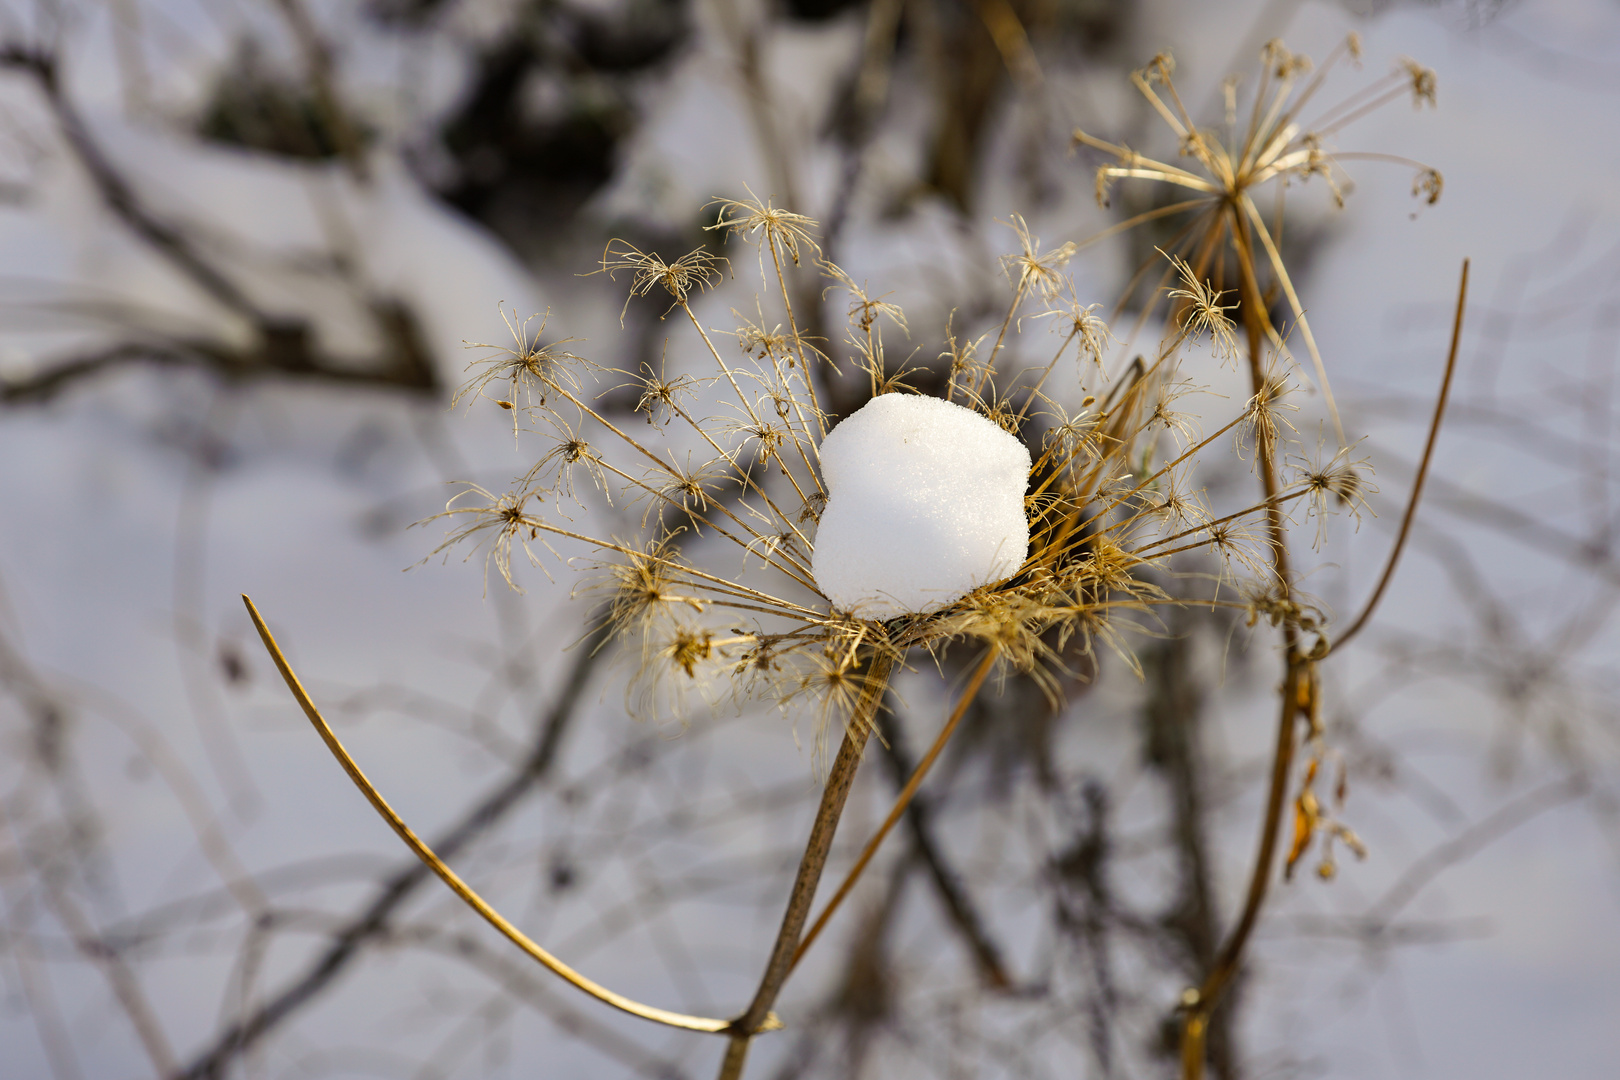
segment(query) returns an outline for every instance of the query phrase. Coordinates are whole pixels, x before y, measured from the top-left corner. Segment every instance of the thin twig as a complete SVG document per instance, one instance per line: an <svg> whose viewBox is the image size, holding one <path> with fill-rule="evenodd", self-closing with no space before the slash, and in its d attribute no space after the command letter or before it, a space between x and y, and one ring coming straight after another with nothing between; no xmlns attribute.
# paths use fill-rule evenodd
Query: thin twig
<svg viewBox="0 0 1620 1080"><path fill-rule="evenodd" d="M1412 525L1428 472L1448 401L1458 354L1465 309L1470 261L1465 259L1463 263L1448 357L1428 436L1396 542L1376 587L1360 614L1346 631L1332 643L1338 648L1360 632L1377 606L1392 578Z"/></svg>
<svg viewBox="0 0 1620 1080"><path fill-rule="evenodd" d="M415 859L381 881L373 897L331 935L328 947L300 974L252 1012L227 1028L178 1075L185 1080L210 1080L222 1076L236 1057L245 1053L333 983L357 959L368 942L383 938L389 931L391 918L431 875L427 865ZM445 858L453 857L520 805L522 798L550 774L577 706L600 659L608 654L602 647L609 635L605 624L577 645L577 658L542 722L529 754L508 778L476 802L461 820L442 835L434 848Z"/></svg>
<svg viewBox="0 0 1620 1080"><path fill-rule="evenodd" d="M244 595L243 600L265 646L296 700L340 764L372 805L407 846L469 906L528 955L578 989L629 1014L676 1028L713 1033L729 1031L730 1021L680 1014L639 1003L604 987L583 976L539 946L497 912L449 868L405 823L363 774L319 712L290 667L252 601ZM760 1018L767 1025L772 1018Z"/></svg>

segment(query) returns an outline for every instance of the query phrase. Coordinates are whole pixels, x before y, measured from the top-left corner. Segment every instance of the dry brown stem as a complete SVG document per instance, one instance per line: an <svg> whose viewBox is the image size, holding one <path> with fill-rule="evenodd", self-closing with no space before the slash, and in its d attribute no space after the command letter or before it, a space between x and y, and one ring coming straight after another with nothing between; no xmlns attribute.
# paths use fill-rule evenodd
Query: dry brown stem
<svg viewBox="0 0 1620 1080"><path fill-rule="evenodd" d="M578 973L529 938L494 909L445 864L405 823L364 775L315 706L285 658L252 601L244 595L243 600L260 637L291 692L327 746L362 793L406 845L469 906L529 956L583 992L632 1015L676 1028L713 1033L726 1032L731 1026L727 1021L681 1014L641 1004L608 989ZM763 1014L755 1023L762 1028L770 1026L774 1018Z"/></svg>
<svg viewBox="0 0 1620 1080"><path fill-rule="evenodd" d="M1470 260L1464 259L1449 350L1440 390L1437 397L1429 432L1397 538L1377 585L1361 612L1346 631L1333 642L1335 647L1341 646L1360 632L1376 608L1392 578L1401 554L1407 541L1431 463L1439 431L1447 406L1458 354L1466 302Z"/></svg>
<svg viewBox="0 0 1620 1080"><path fill-rule="evenodd" d="M800 938L847 798L873 725L872 721L887 689L894 659L885 651L873 656L868 680L855 714L846 722L844 738L827 779L803 857L800 862L780 928L756 994L748 1009L730 1025L731 1036L718 1076L720 1080L741 1080L752 1036L764 1029L774 1002L793 967Z"/></svg>

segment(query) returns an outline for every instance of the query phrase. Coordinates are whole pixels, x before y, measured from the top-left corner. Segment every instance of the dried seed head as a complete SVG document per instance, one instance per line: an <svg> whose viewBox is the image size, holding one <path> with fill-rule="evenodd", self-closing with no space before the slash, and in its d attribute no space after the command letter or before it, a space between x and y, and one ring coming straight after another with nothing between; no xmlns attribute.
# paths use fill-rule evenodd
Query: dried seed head
<svg viewBox="0 0 1620 1080"><path fill-rule="evenodd" d="M1020 293L1034 292L1050 301L1064 286L1064 279L1058 271L1068 262L1077 249L1073 242L1067 242L1050 252L1041 255L1039 240L1031 235L1024 218L1014 213L1008 221L1001 222L1014 230L1020 245L1020 253L1001 257L1004 272Z"/></svg>
<svg viewBox="0 0 1620 1080"><path fill-rule="evenodd" d="M1191 341L1207 334L1211 351L1222 361L1235 359L1238 352L1234 324L1226 312L1234 308L1236 304L1224 305L1220 303L1226 291L1216 291L1211 283L1198 277L1187 262L1178 256L1170 255L1170 259L1181 281L1181 287L1169 290L1168 294L1172 299L1181 301L1180 327Z"/></svg>
<svg viewBox="0 0 1620 1080"><path fill-rule="evenodd" d="M1414 109L1420 109L1426 103L1432 107L1437 107L1437 78L1434 71L1421 65L1409 58L1401 58L1397 63L1397 70L1406 76L1411 90Z"/></svg>
<svg viewBox="0 0 1620 1080"><path fill-rule="evenodd" d="M579 429L554 413L547 413L547 420L553 428L554 444L518 482L525 489L541 483L554 494L561 494L579 504L575 484L575 473L582 468L591 482L611 503L611 496L600 456L580 434Z"/></svg>
<svg viewBox="0 0 1620 1080"><path fill-rule="evenodd" d="M1353 447L1340 447L1326 462L1322 461L1322 440L1319 439L1315 458L1291 454L1289 461L1294 484L1308 492L1307 518L1316 518L1317 530L1314 546L1319 548L1325 537L1326 518L1335 509L1347 510L1359 527L1362 509L1370 510L1366 498L1379 490L1364 477L1372 471L1367 458L1352 459Z"/></svg>
<svg viewBox="0 0 1620 1080"><path fill-rule="evenodd" d="M1271 456L1284 428L1297 433L1284 414L1298 409L1286 398L1296 390L1287 374L1274 365L1263 374L1260 390L1250 398L1245 407L1245 423L1238 428L1237 443L1239 455L1246 455L1245 435L1253 440L1253 450L1257 457Z"/></svg>
<svg viewBox="0 0 1620 1080"><path fill-rule="evenodd" d="M662 360L656 373L649 363L644 361L638 374L620 371L631 376L631 381L614 389L628 387L639 391L634 411L645 415L650 426L663 426L682 411L681 398L692 394L699 385L699 381L681 373L672 378L667 375L666 363Z"/></svg>
<svg viewBox="0 0 1620 1080"><path fill-rule="evenodd" d="M691 590L677 583L681 564L676 546L678 530L649 541L640 548L623 548L621 561L595 564L605 574L605 585L610 591L607 617L615 633L622 637L646 639L656 625L662 625L673 618L673 610L679 605L700 613L706 608L706 600L691 594Z"/></svg>
<svg viewBox="0 0 1620 1080"><path fill-rule="evenodd" d="M851 298L848 317L852 325L864 335L871 332L880 317L889 319L904 333L909 336L910 330L903 310L898 306L885 300L886 294L874 298L870 296L864 285L857 284L849 274L835 264L824 260L818 262L818 266L833 283L823 289L823 297L836 288L847 292Z"/></svg>
<svg viewBox="0 0 1620 1080"><path fill-rule="evenodd" d="M692 520L693 528L697 527L697 516L708 510L711 504L711 490L733 476L731 462L724 457L718 457L694 467L689 458L685 467L672 463L669 467L648 471L643 489L637 496L652 495L642 520L643 529L654 515L661 515L667 509L681 508Z"/></svg>
<svg viewBox="0 0 1620 1080"><path fill-rule="evenodd" d="M706 226L706 230L724 230L730 235L741 235L757 243L762 232L774 255L779 252L789 256L795 266L801 261L801 248L807 248L819 256L821 250L812 233L818 224L814 219L773 206L770 200L762 203L750 193L750 199L740 200L717 197L707 205L720 207L717 224ZM762 271L765 247L760 246Z"/></svg>
<svg viewBox="0 0 1620 1080"><path fill-rule="evenodd" d="M1441 196L1443 188L1443 176L1438 170L1431 167L1426 167L1417 174L1413 182L1412 193L1414 197L1423 197L1428 205L1434 205Z"/></svg>
<svg viewBox="0 0 1620 1080"><path fill-rule="evenodd" d="M1065 283L1063 294L1043 312L1038 313L1035 318L1052 317L1052 330L1069 334L1079 341L1081 358L1088 356L1100 369L1103 365L1103 356L1109 344L1115 340L1106 322L1095 312L1103 306L1099 303L1081 304L1071 280Z"/></svg>
<svg viewBox="0 0 1620 1080"><path fill-rule="evenodd" d="M596 366L561 347L578 339L566 338L542 345L540 341L550 317L550 308L542 315L532 315L519 322L501 305L500 313L514 339L515 347L477 342L463 342L466 349L486 350L488 354L468 362L467 369L474 374L454 393L452 407L468 397L490 396L492 388L502 388L506 396L494 401L513 414L514 438L517 432L520 412L529 416L546 406L548 394L561 391L577 391L580 386L579 369L590 369ZM531 330L531 325L537 317L541 325Z"/></svg>
<svg viewBox="0 0 1620 1080"><path fill-rule="evenodd" d="M721 266L728 264L724 258L700 247L669 263L654 253L645 252L627 241L614 239L605 248L597 273L606 273L610 279L617 280L617 272L624 270L631 272L631 285L625 307L627 312L629 299L648 295L653 289L661 287L671 298L674 306L684 305L692 293L712 288L722 277Z"/></svg>
<svg viewBox="0 0 1620 1080"><path fill-rule="evenodd" d="M493 562L508 587L521 594L525 591L513 580L511 573L511 556L513 543L519 545L532 565L543 568L530 544L536 540L550 550L550 545L539 537L546 522L530 515L526 509L531 501L537 503L542 500L538 492L527 490L496 495L478 484L463 482L463 490L448 500L443 511L416 524L423 524L446 517L458 524L428 556L443 553L467 540L477 538L464 559L469 559L488 543L489 547L485 560L484 581L486 595L489 564Z"/></svg>
<svg viewBox="0 0 1620 1080"><path fill-rule="evenodd" d="M1262 60L1269 67L1274 78L1280 79L1290 79L1310 71L1313 65L1308 56L1291 52L1280 38L1273 38L1262 47Z"/></svg>

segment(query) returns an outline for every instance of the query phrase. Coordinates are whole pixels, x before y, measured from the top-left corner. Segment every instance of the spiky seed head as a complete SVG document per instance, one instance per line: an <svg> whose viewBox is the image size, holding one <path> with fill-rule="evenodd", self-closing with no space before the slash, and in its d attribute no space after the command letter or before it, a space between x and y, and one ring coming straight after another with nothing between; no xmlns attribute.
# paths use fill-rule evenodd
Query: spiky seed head
<svg viewBox="0 0 1620 1080"><path fill-rule="evenodd" d="M617 280L617 272L628 271L631 275L631 284L625 307L621 314L622 323L630 299L647 295L657 288L662 288L670 297L675 307L685 305L691 293L709 290L723 278L722 268L728 264L725 258L700 247L669 263L655 253L643 251L635 245L621 239L614 239L605 248L596 273L606 273L611 280Z"/></svg>
<svg viewBox="0 0 1620 1080"><path fill-rule="evenodd" d="M1199 277L1185 260L1176 255L1169 255L1170 261L1181 283L1180 287L1168 291L1169 298L1181 302L1180 327L1191 341L1207 335L1211 352L1223 361L1235 359L1238 352L1234 323L1226 313L1237 305L1220 303L1227 291L1217 291L1210 282Z"/></svg>
<svg viewBox="0 0 1620 1080"><path fill-rule="evenodd" d="M1014 230L1020 245L1020 253L1001 257L1004 272L1019 292L1033 292L1048 300L1056 296L1063 286L1065 280L1059 272L1078 249L1073 242L1068 242L1045 254L1040 253L1040 241L1032 235L1022 215L1012 214L1009 220L1001 222Z"/></svg>
<svg viewBox="0 0 1620 1080"><path fill-rule="evenodd" d="M723 230L729 235L742 236L757 244L761 233L774 252L779 251L788 255L795 266L801 262L801 249L809 249L819 257L821 250L812 233L818 224L814 219L774 206L770 199L761 202L750 193L750 198L741 200L716 197L707 205L720 207L716 224L704 227L708 230ZM761 245L761 260L766 249Z"/></svg>

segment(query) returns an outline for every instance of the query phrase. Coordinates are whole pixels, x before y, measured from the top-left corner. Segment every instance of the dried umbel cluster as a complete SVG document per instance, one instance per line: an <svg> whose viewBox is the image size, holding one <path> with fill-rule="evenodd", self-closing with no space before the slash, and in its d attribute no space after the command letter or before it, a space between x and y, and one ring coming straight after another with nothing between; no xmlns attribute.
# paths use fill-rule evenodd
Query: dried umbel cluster
<svg viewBox="0 0 1620 1080"><path fill-rule="evenodd" d="M1163 605L1187 602L1163 587L1173 556L1200 550L1224 587L1200 590L1198 603L1243 606L1250 617L1320 635L1323 616L1294 594L1284 550L1288 508L1298 500L1318 523L1339 508L1358 513L1372 489L1344 437L1316 344L1279 250L1283 188L1319 175L1342 200L1341 160L1385 155L1330 154L1328 143L1350 121L1402 94L1433 104L1434 74L1408 61L1307 128L1298 119L1337 60L1360 56L1353 36L1312 77L1310 60L1269 42L1247 129L1237 131L1237 81L1226 83L1226 134L1198 129L1181 104L1166 54L1132 77L1200 170L1167 165L1077 131L1075 139L1118 158L1098 170L1099 200L1115 178L1155 179L1194 196L1138 215L1116 229L1178 214L1188 219L1163 257L1156 290L1143 300L1134 340L1163 300L1170 329L1151 350L1132 355L1064 274L1074 242L1044 252L1019 216L1011 220L1021 250L1002 260L1013 295L995 334L943 342L944 400L977 412L1030 445L1027 558L1012 572L930 609L871 617L828 601L811 571L818 520L828 500L819 447L837 418L825 410L826 384L847 362L864 373L870 396L911 393L911 370L887 358L884 333L910 335L905 313L820 256L813 220L757 200L720 200L716 230L755 245L762 286L755 317L722 330L703 325L691 300L720 281L729 263L706 246L672 261L620 241L608 245L597 272L628 279L627 304L649 297L689 324L714 366L708 378L603 367L518 324L513 348L486 347L461 395L490 397L550 445L507 493L469 485L443 512L457 523L441 550L475 539L509 585L513 545L538 562L537 546L591 556L615 632L639 649L640 673L632 700L647 712L679 705L688 690L817 703L823 716L849 717L875 655L897 664L963 637L982 641L1053 690L1065 652L1105 642L1130 663L1125 633ZM1253 394L1207 437L1182 403L1202 374L1182 361L1189 342L1204 341L1203 355L1236 359L1246 330ZM1194 479L1200 459L1234 447L1266 481L1260 502L1213 517ZM805 336L790 283L808 264L849 301L847 335L837 348ZM639 539L592 537L572 527L567 506L589 492L642 507ZM1301 378L1318 386L1337 434L1332 452L1296 450L1292 399ZM1286 338L1263 313L1280 291L1313 363L1309 377L1295 368ZM710 534L734 544L735 559L696 566L684 554L690 538ZM605 399L629 388L646 425L614 422ZM1056 331L1059 342L1044 365L1027 361L1033 327ZM1252 196L1265 183L1278 185L1276 220L1267 222ZM1430 186L1438 195L1438 174L1413 162ZM1131 290L1152 275L1144 265Z"/></svg>
<svg viewBox="0 0 1620 1080"><path fill-rule="evenodd" d="M609 246L600 270L628 274L631 299L655 294L689 324L715 366L707 379L606 369L514 325L515 345L478 359L465 393L487 396L550 444L508 493L469 486L446 507L456 526L440 550L473 539L509 585L514 546L539 564L541 549L588 555L615 631L640 651L639 704L652 707L720 683L740 696L814 703L823 717L852 717L875 656L900 665L961 638L978 640L1055 692L1064 658L1106 642L1130 663L1127 631L1163 605L1187 602L1163 588L1174 555L1208 551L1219 585L1197 599L1279 618L1277 569L1258 524L1267 512L1326 489L1355 504L1366 487L1344 463L1302 468L1275 497L1214 518L1193 479L1201 457L1276 447L1291 428L1293 382L1278 374L1207 436L1181 406L1193 387L1181 377L1185 347L1203 337L1218 353L1230 348L1235 331L1219 292L1174 259L1180 316L1150 354L1129 356L1063 273L1074 245L1043 253L1020 219L1013 219L1021 250L1003 260L1013 295L998 329L970 342L947 341L945 399L1032 443L1024 506L1030 540L1027 559L950 602L881 618L829 602L812 572L818 521L828 502L819 449L836 419L822 406L826 374L846 359L863 372L873 396L915 393L887 355L884 335L907 330L904 313L823 260L815 266L850 302L844 355L834 358L803 334L793 311L787 268L817 253L813 221L758 202L725 201L716 227L757 243L769 299L785 313L783 324L746 321L724 332L703 325L690 301L718 281L723 265L704 248L671 262L622 244ZM639 539L592 537L578 530L567 515L590 489L616 505L641 504ZM683 540L711 534L733 545L734 559L695 566ZM644 424L612 419L604 399L629 385ZM1057 331L1044 364L1032 367L1020 359L1035 331Z"/></svg>
<svg viewBox="0 0 1620 1080"><path fill-rule="evenodd" d="M1414 108L1436 105L1436 74L1409 59L1401 59L1389 74L1307 120L1303 118L1334 68L1345 61L1359 64L1362 48L1359 36L1351 33L1319 68L1275 38L1262 48L1260 74L1245 125L1239 128L1239 80L1235 75L1223 83L1225 114L1221 130L1198 127L1175 87L1173 57L1163 52L1131 77L1134 85L1179 140L1179 157L1192 159L1187 167L1157 160L1076 129L1073 143L1102 151L1114 160L1096 169L1096 199L1108 206L1111 186L1118 179L1156 180L1180 197L1133 216L1109 231L1121 231L1162 219L1185 219L1165 250L1191 264L1190 278L1209 279L1215 295L1228 288L1266 308L1283 298L1307 351L1340 444L1346 441L1322 358L1280 250L1285 197L1291 183L1320 178L1339 207L1352 186L1343 168L1345 161L1373 161L1407 166L1416 171L1411 192L1431 205L1439 200L1444 182L1439 171L1423 163L1391 154L1337 149L1333 143L1349 124L1408 95ZM1208 308L1210 294L1194 284L1187 293L1176 293L1194 312ZM1268 319L1259 328L1274 351L1288 350L1282 336ZM1276 198L1269 222L1255 200L1262 187ZM1134 291L1149 277L1144 266L1127 289ZM1226 338L1227 355L1236 355L1236 341ZM1168 270L1158 280L1163 290L1172 278Z"/></svg>

